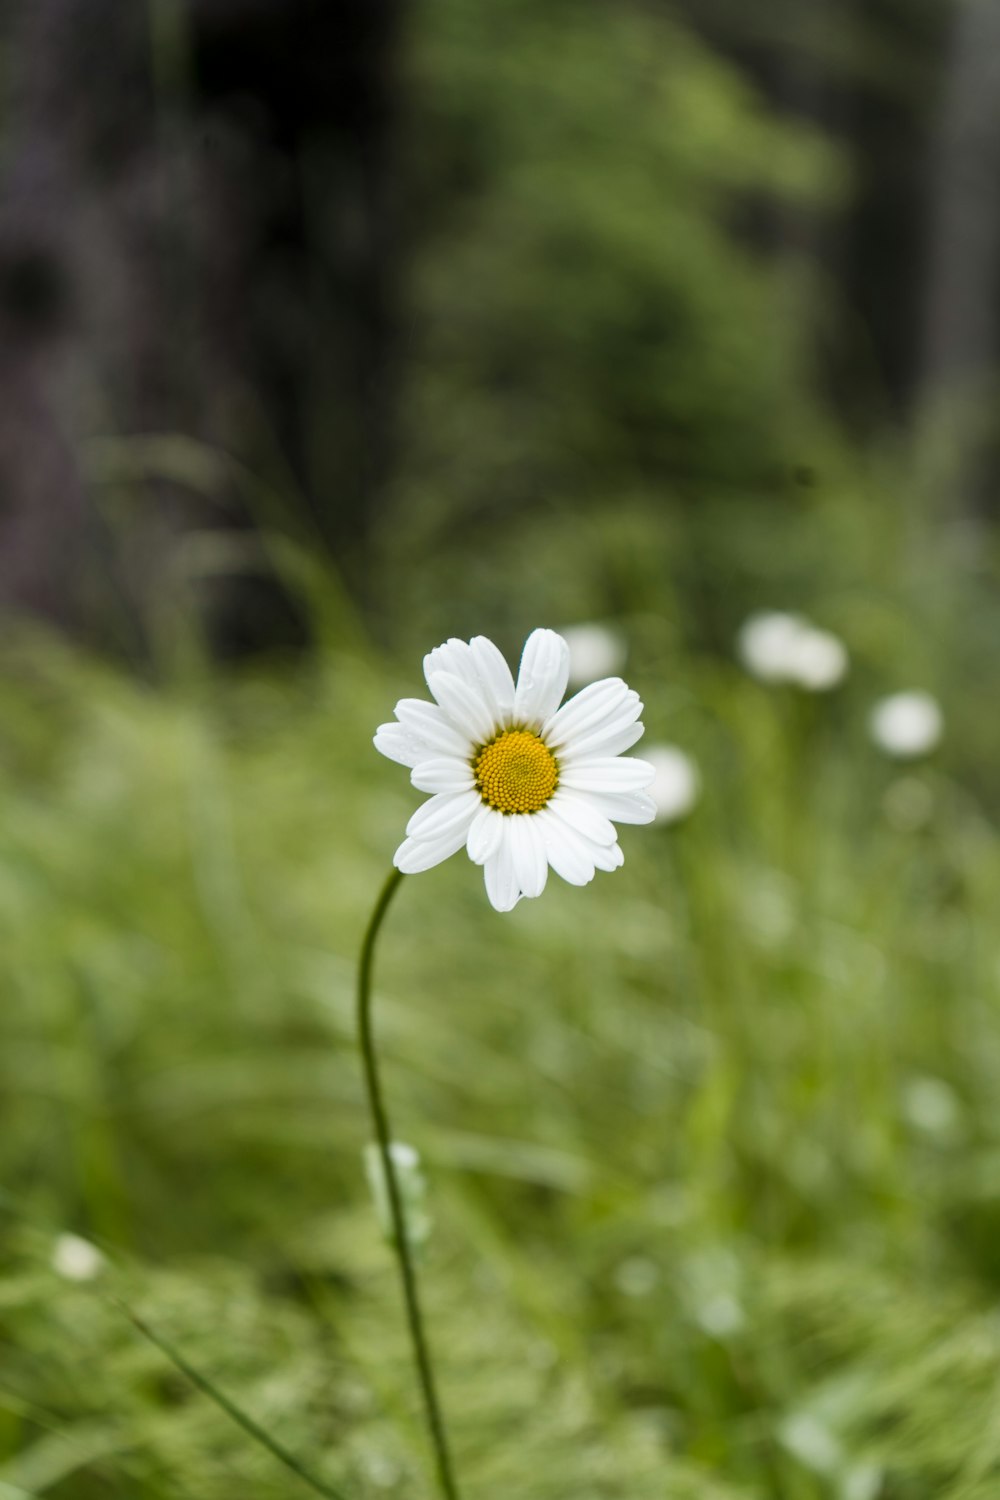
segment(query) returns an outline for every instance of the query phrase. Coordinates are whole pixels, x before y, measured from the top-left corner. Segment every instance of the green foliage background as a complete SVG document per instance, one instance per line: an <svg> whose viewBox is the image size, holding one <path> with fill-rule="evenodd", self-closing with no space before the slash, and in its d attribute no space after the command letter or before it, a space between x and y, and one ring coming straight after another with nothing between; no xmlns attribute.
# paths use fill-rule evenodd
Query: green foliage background
<svg viewBox="0 0 1000 1500"><path fill-rule="evenodd" d="M355 1051L352 968L367 915L417 796L370 742L398 697L419 693L419 656L445 634L491 633L512 657L533 625L612 618L625 632L650 739L680 742L702 767L703 801L682 827L624 830L625 869L497 917L465 860L405 881L380 953L377 1014L397 1135L423 1152L436 1225L421 1271L465 1493L585 1500L984 1500L1000 1494L998 1394L1000 881L992 715L998 666L990 539L973 554L933 511L914 466L892 436L860 453L840 435L809 374L816 289L803 267L754 254L735 229L756 213L829 210L851 186L831 149L769 116L734 71L653 10L442 0L414 11L408 43L413 191L443 205L413 246L401 455L374 541L370 613L356 615L333 572L262 507L263 548L309 620L317 648L307 660L220 673L204 661L197 628L199 580L240 560L210 535L191 539L154 611L158 680L143 685L10 621L0 684L0 1099L0 1498L292 1497L299 1487L143 1343L108 1293L123 1297L350 1498L431 1494L391 1263L366 1198L359 1156L369 1136ZM748 608L803 606L847 640L854 668L835 696L809 701L751 683L732 660L731 634ZM877 758L864 727L873 696L913 682L942 696L949 733L939 760L901 773ZM113 442L94 456L94 490L142 505L162 472L211 492L219 459L170 434L156 444ZM51 1269L54 1238L69 1228L99 1244L110 1264L96 1283L73 1286Z"/></svg>
<svg viewBox="0 0 1000 1500"><path fill-rule="evenodd" d="M676 658L666 674L636 650L629 674L705 770L705 800L685 827L626 830L626 868L583 891L559 885L503 920L486 905L477 871L462 860L405 883L384 940L376 1002L397 1132L425 1154L436 1228L422 1268L447 1398L469 1492L571 1495L987 1495L994 1466L997 1240L995 1092L998 957L992 911L1000 875L995 828L946 765L898 778L864 745L853 689L832 705L774 697L728 665ZM15 1495L294 1494L294 1483L184 1384L101 1294L112 1287L349 1494L426 1493L392 1266L364 1196L359 1157L368 1132L352 1033L353 958L368 909L414 797L402 774L370 752L369 730L414 676L346 651L280 684L267 677L150 693L38 642L7 658L0 912L8 989L3 1021L4 1481ZM48 1267L55 1233L68 1225L104 1246L114 1268L87 1288L63 1284ZM908 827L906 809L931 799L930 824Z"/></svg>
<svg viewBox="0 0 1000 1500"><path fill-rule="evenodd" d="M807 267L752 254L732 233L738 220L829 209L846 186L843 166L830 146L769 116L743 81L666 17L629 8L535 6L516 0L475 8L445 0L423 15L409 60L415 117L411 177L417 225L404 353L409 365L403 408L403 456L381 542L383 563L412 623L415 597L430 634L488 611L504 614L514 579L523 576L537 606L601 613L648 602L645 588L662 592L685 566L679 554L691 512L727 502L747 510L789 512L801 500L792 474L805 465L836 486L843 458L806 378L812 334ZM615 559L594 543L586 567L558 540L569 528L590 525L618 531L623 509L658 564L650 577L616 576ZM719 527L714 560L729 571L737 553Z"/></svg>

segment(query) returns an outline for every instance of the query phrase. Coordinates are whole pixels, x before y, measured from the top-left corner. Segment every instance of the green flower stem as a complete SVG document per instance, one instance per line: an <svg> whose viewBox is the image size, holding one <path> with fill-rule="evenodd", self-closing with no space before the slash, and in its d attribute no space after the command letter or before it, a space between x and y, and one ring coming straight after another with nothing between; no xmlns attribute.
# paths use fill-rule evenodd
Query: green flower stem
<svg viewBox="0 0 1000 1500"><path fill-rule="evenodd" d="M371 1017L371 989L375 944L388 907L403 878L402 873L394 869L385 883L372 914L361 949L358 980L358 1031L368 1098L389 1199L395 1249L401 1276L407 1319L441 1491L447 1500L461 1500L452 1468L442 1414L437 1398L432 1364L419 1303L415 1268L406 1230L403 1202L390 1147L391 1133L380 1083Z"/></svg>

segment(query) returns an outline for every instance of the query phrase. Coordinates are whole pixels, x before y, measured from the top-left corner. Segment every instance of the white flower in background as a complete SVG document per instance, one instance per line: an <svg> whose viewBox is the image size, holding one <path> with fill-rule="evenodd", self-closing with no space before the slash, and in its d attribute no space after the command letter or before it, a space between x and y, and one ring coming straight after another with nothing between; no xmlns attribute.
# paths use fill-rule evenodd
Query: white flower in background
<svg viewBox="0 0 1000 1500"><path fill-rule="evenodd" d="M569 683L573 686L580 686L620 671L624 666L627 652L625 638L619 631L599 623L585 623L565 628L560 632L568 645L570 656Z"/></svg>
<svg viewBox="0 0 1000 1500"><path fill-rule="evenodd" d="M72 1233L61 1233L54 1243L50 1261L51 1268L60 1276L69 1281L86 1282L96 1279L106 1266L106 1259L97 1247L85 1239Z"/></svg>
<svg viewBox="0 0 1000 1500"><path fill-rule="evenodd" d="M648 792L656 805L656 821L668 823L681 819L692 810L698 799L700 788L700 778L695 762L684 752L674 745L657 745L646 749L646 758L653 768L655 775Z"/></svg>
<svg viewBox="0 0 1000 1500"><path fill-rule="evenodd" d="M933 696L923 691L905 691L883 698L873 708L869 722L870 731L874 741L886 754L899 759L917 758L937 747L943 731L943 717L939 704Z"/></svg>
<svg viewBox="0 0 1000 1500"><path fill-rule="evenodd" d="M807 625L796 637L789 676L794 684L809 692L826 692L837 686L846 674L848 666L847 651L840 639L830 632Z"/></svg>
<svg viewBox="0 0 1000 1500"><path fill-rule="evenodd" d="M754 613L742 624L737 637L737 648L741 661L750 673L765 682L788 681L789 668L794 652L794 644L799 632L808 625L800 616L779 612Z"/></svg>
<svg viewBox="0 0 1000 1500"><path fill-rule="evenodd" d="M433 795L411 818L393 863L405 874L427 870L465 847L472 861L483 866L487 895L497 911L509 911L521 898L541 895L550 865L569 884L586 885L598 870L616 870L624 861L613 822L649 823L657 807L645 791L656 774L648 763L622 755L643 733L640 698L621 679L612 677L589 685L560 707L570 671L567 641L550 629L533 631L525 644L516 685L502 653L485 637L448 641L424 657L424 673L435 703L405 698L396 705L397 722L381 725L373 739L377 750L411 769L412 785Z"/></svg>
<svg viewBox="0 0 1000 1500"><path fill-rule="evenodd" d="M405 1142L392 1142L389 1148L401 1199L407 1240L411 1248L418 1249L429 1239L432 1224L426 1205L427 1187L417 1150ZM363 1156L364 1166L380 1227L389 1244L395 1240L388 1186L378 1145L370 1142L364 1147Z"/></svg>
<svg viewBox="0 0 1000 1500"><path fill-rule="evenodd" d="M738 633L737 649L744 666L759 680L770 683L789 683L811 692L828 691L837 685L845 675L849 664L847 651L838 637L815 626L803 616L780 612L756 613L746 620Z"/></svg>

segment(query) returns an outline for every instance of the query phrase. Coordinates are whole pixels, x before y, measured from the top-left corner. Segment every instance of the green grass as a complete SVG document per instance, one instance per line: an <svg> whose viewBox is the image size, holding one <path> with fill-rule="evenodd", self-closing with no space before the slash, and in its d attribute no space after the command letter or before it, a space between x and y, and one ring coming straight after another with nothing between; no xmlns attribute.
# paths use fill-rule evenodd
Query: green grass
<svg viewBox="0 0 1000 1500"><path fill-rule="evenodd" d="M377 974L377 1021L396 1133L424 1154L435 1226L421 1269L443 1396L467 1500L513 1496L576 1500L982 1500L1000 1494L1000 1128L995 1105L1000 1078L1000 839L950 754L900 780L864 741L865 690L854 680L833 700L803 702L765 691L724 660L664 655L648 622L636 632L628 676L645 697L652 735L679 740L703 765L704 801L682 828L624 829L625 868L581 891L553 882L541 900L498 917L464 858L405 882L387 922ZM119 1295L351 1500L433 1494L390 1255L377 1232L360 1164L369 1133L353 1036L354 961L366 918L417 795L369 741L399 695L419 692L420 641L393 666L355 642L290 671L145 689L45 640L9 637L0 692L0 1099L0 1497L67 1500L282 1497L309 1493L179 1376L103 1293ZM96 1241L112 1263L99 1282L75 1287L49 1268L54 1235L69 1228Z"/></svg>

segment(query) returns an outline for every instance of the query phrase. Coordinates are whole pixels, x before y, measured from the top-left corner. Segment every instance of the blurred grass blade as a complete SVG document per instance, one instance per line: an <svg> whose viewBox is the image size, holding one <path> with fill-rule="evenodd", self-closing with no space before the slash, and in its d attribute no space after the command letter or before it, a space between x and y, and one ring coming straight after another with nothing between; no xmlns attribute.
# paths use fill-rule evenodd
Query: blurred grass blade
<svg viewBox="0 0 1000 1500"><path fill-rule="evenodd" d="M293 1454L220 1390L201 1372L125 1303L116 1297L111 1301L129 1320L140 1334L150 1342L200 1391L210 1399L246 1432L269 1451L280 1462L317 1493L331 1500L347 1500L346 1496L313 1473Z"/></svg>

